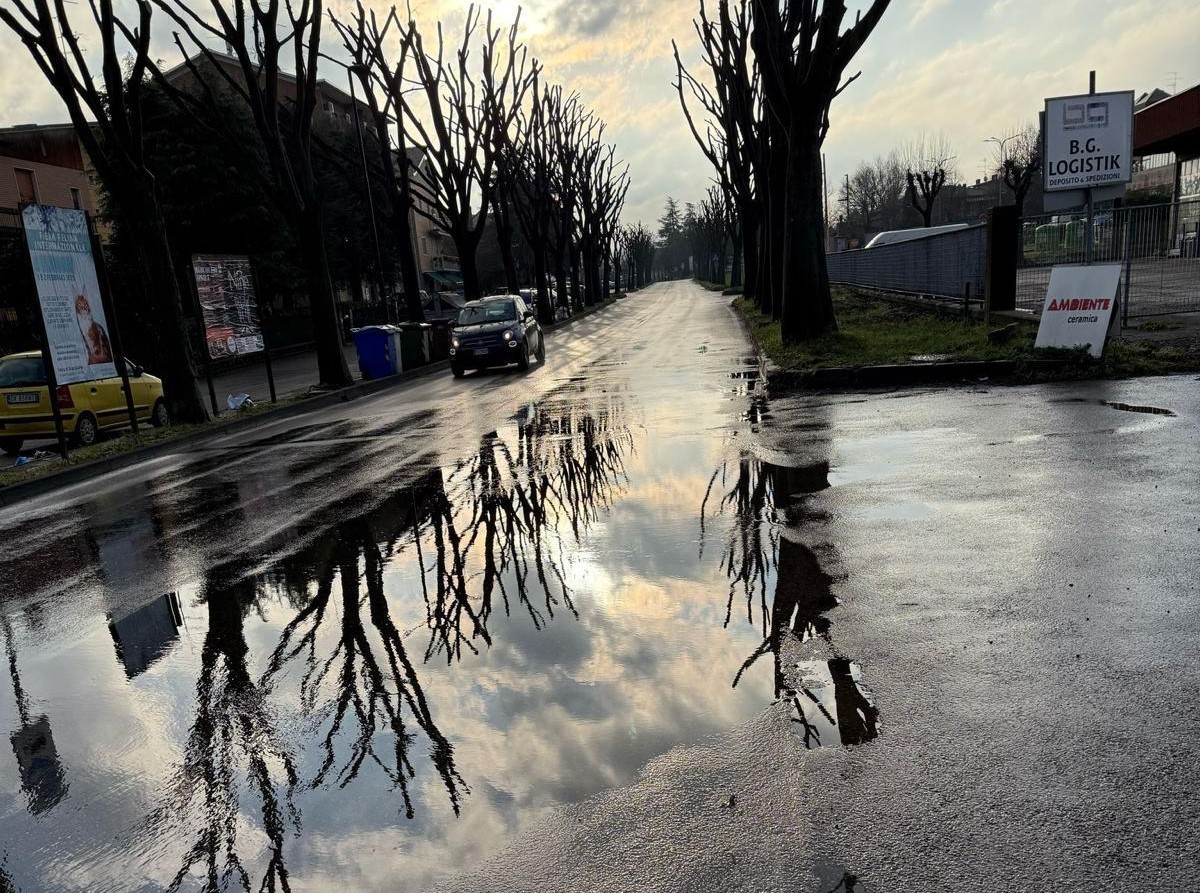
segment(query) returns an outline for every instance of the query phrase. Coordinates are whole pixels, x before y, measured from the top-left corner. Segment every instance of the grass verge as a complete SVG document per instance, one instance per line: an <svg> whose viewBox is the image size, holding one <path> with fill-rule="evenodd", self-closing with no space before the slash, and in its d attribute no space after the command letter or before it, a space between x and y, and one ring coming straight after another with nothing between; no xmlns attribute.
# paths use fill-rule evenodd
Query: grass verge
<svg viewBox="0 0 1200 893"><path fill-rule="evenodd" d="M1019 377L1026 380L1117 378L1200 369L1200 357L1178 347L1142 341L1110 340L1103 358L1097 362L1083 350L1035 350L1036 326L1020 323L1017 335L1000 345L988 341L989 327L979 322L966 322L933 312L842 288L833 288L833 298L839 329L831 335L794 345L783 345L779 323L762 314L750 299L738 298L733 305L749 327L760 349L782 370L803 372L819 368L853 368L882 365L964 361L1017 360Z"/></svg>

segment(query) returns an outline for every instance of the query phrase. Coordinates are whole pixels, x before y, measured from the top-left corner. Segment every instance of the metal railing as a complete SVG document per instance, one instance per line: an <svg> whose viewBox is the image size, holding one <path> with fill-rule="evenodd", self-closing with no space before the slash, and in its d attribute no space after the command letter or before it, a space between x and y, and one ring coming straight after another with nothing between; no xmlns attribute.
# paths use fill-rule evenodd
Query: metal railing
<svg viewBox="0 0 1200 893"><path fill-rule="evenodd" d="M1093 224L1093 263L1120 263L1123 267L1121 290L1125 317L1130 318L1200 311L1200 199L1182 202L1126 207L1096 213ZM1087 223L1083 213L1029 216L1021 221L1020 263L1017 272L1017 307L1040 312L1053 265L1085 263Z"/></svg>
<svg viewBox="0 0 1200 893"><path fill-rule="evenodd" d="M987 225L976 225L965 228L904 242L829 254L826 259L830 282L902 293L962 299L968 287L973 300L981 300L984 294L987 247Z"/></svg>

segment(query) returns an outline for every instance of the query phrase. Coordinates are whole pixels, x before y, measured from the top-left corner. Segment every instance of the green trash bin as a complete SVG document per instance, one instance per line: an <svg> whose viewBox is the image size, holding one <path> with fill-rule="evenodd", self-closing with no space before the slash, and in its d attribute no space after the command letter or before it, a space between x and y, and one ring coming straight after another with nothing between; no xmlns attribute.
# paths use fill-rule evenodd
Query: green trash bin
<svg viewBox="0 0 1200 893"><path fill-rule="evenodd" d="M406 371L428 364L430 360L431 336L432 326L427 323L414 323L407 322L397 324L396 328L400 330L401 360L402 370Z"/></svg>

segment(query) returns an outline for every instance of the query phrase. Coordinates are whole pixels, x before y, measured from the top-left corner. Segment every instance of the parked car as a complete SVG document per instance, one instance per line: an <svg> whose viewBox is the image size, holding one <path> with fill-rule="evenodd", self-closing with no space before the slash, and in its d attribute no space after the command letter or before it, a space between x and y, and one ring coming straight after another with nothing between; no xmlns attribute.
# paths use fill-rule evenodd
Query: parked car
<svg viewBox="0 0 1200 893"><path fill-rule="evenodd" d="M462 377L467 370L515 364L523 370L529 368L531 356L542 362L546 358L543 334L535 314L519 295L494 295L466 304L460 312L451 336L450 357L451 369L455 377Z"/></svg>
<svg viewBox="0 0 1200 893"><path fill-rule="evenodd" d="M18 453L26 439L56 437L55 425L41 352L23 352L0 358L0 450L11 455ZM96 441L101 431L129 426L128 410L120 376L57 387L57 398L65 430L78 445L90 445ZM132 363L128 363L129 381L138 418L161 427L171 423L161 380Z"/></svg>

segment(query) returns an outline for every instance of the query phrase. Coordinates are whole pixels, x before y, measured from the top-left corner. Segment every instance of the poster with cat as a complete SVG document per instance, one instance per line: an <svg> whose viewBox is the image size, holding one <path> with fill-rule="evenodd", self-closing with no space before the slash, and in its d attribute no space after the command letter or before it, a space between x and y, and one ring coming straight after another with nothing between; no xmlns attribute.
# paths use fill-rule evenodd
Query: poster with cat
<svg viewBox="0 0 1200 893"><path fill-rule="evenodd" d="M57 383L62 385L116 377L118 373L99 287L86 216L83 211L40 205L28 205L22 208L22 217L51 358Z"/></svg>

